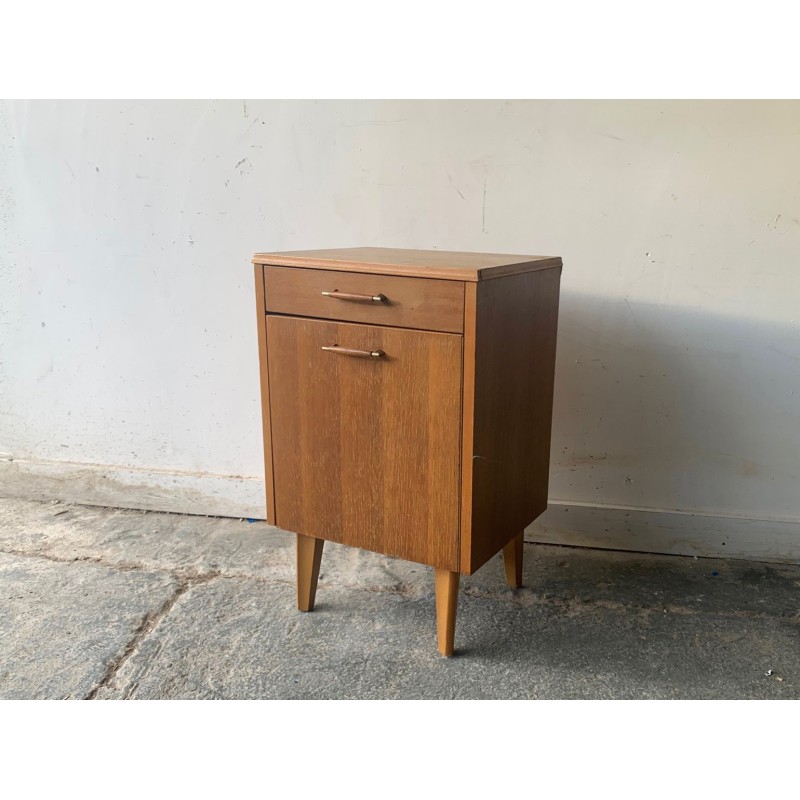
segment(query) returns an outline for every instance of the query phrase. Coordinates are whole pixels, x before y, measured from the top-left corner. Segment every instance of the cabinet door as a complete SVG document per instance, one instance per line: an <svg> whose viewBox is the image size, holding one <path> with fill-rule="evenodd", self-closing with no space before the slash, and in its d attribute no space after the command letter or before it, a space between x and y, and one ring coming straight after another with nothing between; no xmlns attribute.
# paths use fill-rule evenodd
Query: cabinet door
<svg viewBox="0 0 800 800"><path fill-rule="evenodd" d="M267 333L276 523L281 528L451 570L459 569L459 506L462 339L460 335L279 316L267 316ZM383 354L379 357L359 357L321 348L333 346Z"/></svg>

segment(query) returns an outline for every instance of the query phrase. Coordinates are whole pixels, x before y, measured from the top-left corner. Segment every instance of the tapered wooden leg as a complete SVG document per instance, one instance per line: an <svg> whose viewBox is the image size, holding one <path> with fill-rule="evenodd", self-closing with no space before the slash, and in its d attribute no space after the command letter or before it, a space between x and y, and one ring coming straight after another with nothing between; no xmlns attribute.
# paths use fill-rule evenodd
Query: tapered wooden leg
<svg viewBox="0 0 800 800"><path fill-rule="evenodd" d="M454 638L459 581L460 577L459 573L443 569L435 568L435 584L437 619L438 651L442 656L453 656Z"/></svg>
<svg viewBox="0 0 800 800"><path fill-rule="evenodd" d="M309 611L313 610L321 562L324 540L297 534L297 600L298 610Z"/></svg>
<svg viewBox="0 0 800 800"><path fill-rule="evenodd" d="M503 551L506 579L509 586L513 588L520 588L522 584L523 549L524 533L520 533L516 538L503 547Z"/></svg>

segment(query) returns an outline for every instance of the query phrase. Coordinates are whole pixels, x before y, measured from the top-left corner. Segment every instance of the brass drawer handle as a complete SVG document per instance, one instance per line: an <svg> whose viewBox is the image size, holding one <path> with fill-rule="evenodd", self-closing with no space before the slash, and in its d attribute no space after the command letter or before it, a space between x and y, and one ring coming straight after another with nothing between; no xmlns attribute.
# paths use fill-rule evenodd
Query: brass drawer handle
<svg viewBox="0 0 800 800"><path fill-rule="evenodd" d="M356 301L368 301L380 303L384 303L388 301L388 299L384 294L380 293L375 295L341 292L337 290L332 291L323 291L321 295L338 299Z"/></svg>
<svg viewBox="0 0 800 800"><path fill-rule="evenodd" d="M332 345L328 346L322 346L321 349L325 351L339 353L345 355L370 358L382 358L386 355L384 351L379 349L368 351L341 347L337 345Z"/></svg>

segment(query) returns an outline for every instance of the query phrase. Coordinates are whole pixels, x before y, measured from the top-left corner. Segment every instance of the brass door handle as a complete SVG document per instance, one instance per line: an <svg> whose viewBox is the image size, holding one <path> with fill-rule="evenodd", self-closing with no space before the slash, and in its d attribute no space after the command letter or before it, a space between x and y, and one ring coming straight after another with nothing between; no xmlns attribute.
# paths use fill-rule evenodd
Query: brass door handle
<svg viewBox="0 0 800 800"><path fill-rule="evenodd" d="M380 293L375 295L341 292L337 290L332 291L324 291L320 293L324 296L338 299L354 301L368 301L380 303L388 302L388 298L384 294Z"/></svg>
<svg viewBox="0 0 800 800"><path fill-rule="evenodd" d="M346 348L334 345L320 347L322 350L356 357L375 358L382 358L386 355L384 351L379 349L371 350L363 350Z"/></svg>

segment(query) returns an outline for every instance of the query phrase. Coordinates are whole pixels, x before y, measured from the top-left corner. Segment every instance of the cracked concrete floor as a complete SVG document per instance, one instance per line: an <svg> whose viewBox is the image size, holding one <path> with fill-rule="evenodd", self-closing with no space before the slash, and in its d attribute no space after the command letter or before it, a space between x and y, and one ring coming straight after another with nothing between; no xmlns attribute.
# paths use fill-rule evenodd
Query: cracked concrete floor
<svg viewBox="0 0 800 800"><path fill-rule="evenodd" d="M433 576L428 568L326 543L315 612L305 615L294 608L294 537L263 523L0 499L0 698L797 698L800 693L800 566L659 556L526 544L523 590L507 589L499 555L472 577L462 577L454 659L442 659L436 654Z"/></svg>

